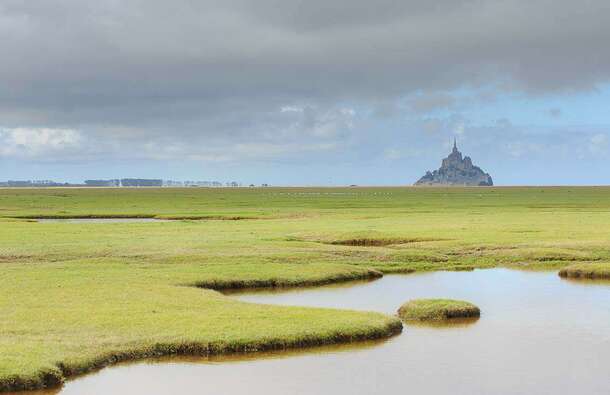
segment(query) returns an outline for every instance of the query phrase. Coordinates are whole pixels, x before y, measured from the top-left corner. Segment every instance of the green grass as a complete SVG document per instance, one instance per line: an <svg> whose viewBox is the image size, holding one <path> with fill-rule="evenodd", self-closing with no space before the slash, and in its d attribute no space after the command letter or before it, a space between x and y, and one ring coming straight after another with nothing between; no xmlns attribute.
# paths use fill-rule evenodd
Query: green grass
<svg viewBox="0 0 610 395"><path fill-rule="evenodd" d="M216 289L271 286L300 286L372 278L384 273L504 267L557 270L572 264L602 265L610 260L610 188L304 188L200 189L0 189L0 388L5 390L54 384L66 377L119 360L174 353L195 354L254 351L271 348L288 348L389 336L401 328L398 319L375 313L246 304L206 288ZM116 217L140 216L182 219L170 222L138 223L37 223L24 218L49 217Z"/></svg>
<svg viewBox="0 0 610 395"><path fill-rule="evenodd" d="M471 318L480 316L480 311L478 307L468 302L448 299L415 299L404 304L398 309L398 314L401 319L405 321L440 321L461 318Z"/></svg>
<svg viewBox="0 0 610 395"><path fill-rule="evenodd" d="M610 279L610 262L600 262L598 263L582 263L570 265L560 270L558 274L562 277L573 278L607 279Z"/></svg>
<svg viewBox="0 0 610 395"><path fill-rule="evenodd" d="M242 279L238 286L265 284L277 286L324 283L328 281L367 278L377 273L346 265L296 264L160 264L130 263L113 259L94 259L40 264L4 264L1 276L2 292L0 331L0 384L4 390L36 387L61 381L63 377L83 372L120 360L167 354L184 354L205 355L226 352L247 352L279 348L287 348L385 337L400 331L400 324L383 314L257 305L240 302L211 290L198 289L192 285L221 287L234 285L235 278Z"/></svg>

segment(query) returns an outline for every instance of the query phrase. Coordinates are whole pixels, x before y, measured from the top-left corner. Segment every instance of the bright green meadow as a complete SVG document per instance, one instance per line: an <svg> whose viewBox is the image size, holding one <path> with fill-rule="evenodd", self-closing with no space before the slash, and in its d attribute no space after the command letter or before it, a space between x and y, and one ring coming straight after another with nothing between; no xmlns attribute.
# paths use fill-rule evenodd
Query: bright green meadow
<svg viewBox="0 0 610 395"><path fill-rule="evenodd" d="M0 189L0 390L13 390L57 385L70 376L120 361L170 354L203 355L291 348L387 337L402 330L398 318L377 313L260 305L238 301L218 290L249 287L317 285L340 281L373 279L383 274L436 270L468 270L501 266L531 270L556 270L575 264L581 270L608 270L610 252L610 187L454 188L339 188L45 189ZM85 223L37 222L31 218L112 217L169 217L175 221L138 223Z"/></svg>

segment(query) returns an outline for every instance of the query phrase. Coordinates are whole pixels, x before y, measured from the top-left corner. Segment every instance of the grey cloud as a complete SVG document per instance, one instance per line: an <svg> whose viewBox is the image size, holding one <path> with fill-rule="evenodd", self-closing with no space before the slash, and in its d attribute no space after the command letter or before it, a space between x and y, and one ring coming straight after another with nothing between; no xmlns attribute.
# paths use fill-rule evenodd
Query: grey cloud
<svg viewBox="0 0 610 395"><path fill-rule="evenodd" d="M428 93L417 95L411 98L408 104L411 110L417 113L426 113L437 110L445 110L453 108L456 103L456 99L451 95L444 93Z"/></svg>
<svg viewBox="0 0 610 395"><path fill-rule="evenodd" d="M462 134L464 128L470 121L457 112L444 117L430 117L424 118L421 122L417 121L414 123L421 125L420 127L428 134L444 135L445 136L457 134Z"/></svg>
<svg viewBox="0 0 610 395"><path fill-rule="evenodd" d="M345 139L357 120L340 113L346 102L353 106L373 106L422 93L406 105L418 113L454 106L454 99L442 92L467 86L491 100L496 91L513 90L532 94L590 89L610 79L610 51L605 50L610 32L610 7L605 0L563 1L502 1L482 0L396 1L333 0L287 1L274 0L172 1L61 0L41 2L5 0L0 5L0 35L11 39L0 41L3 63L0 69L0 126L7 128L25 127L75 129L92 139L112 138L108 148L146 141L163 142L170 134L175 145L194 146L204 141L221 152L225 146L238 143L261 144L272 151L268 144L331 144L330 139ZM279 110L288 105L306 109L300 114L285 114ZM392 105L380 106L384 114L402 110ZM429 121L429 131L445 128Z"/></svg>

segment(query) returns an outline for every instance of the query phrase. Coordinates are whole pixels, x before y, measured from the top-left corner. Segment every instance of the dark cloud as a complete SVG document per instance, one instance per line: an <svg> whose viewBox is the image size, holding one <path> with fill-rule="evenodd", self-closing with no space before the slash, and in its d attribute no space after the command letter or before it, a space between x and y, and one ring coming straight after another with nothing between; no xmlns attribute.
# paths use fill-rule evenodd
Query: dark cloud
<svg viewBox="0 0 610 395"><path fill-rule="evenodd" d="M590 89L610 79L610 51L606 50L610 29L610 3L603 0L564 1L486 0L397 1L332 0L288 1L275 0L175 1L62 0L48 1L3 0L0 4L0 27L2 62L0 69L0 123L7 137L17 128L76 130L82 141L94 141L97 146L117 153L137 144L149 145L151 152L215 159L227 158L227 147L241 145L241 151L264 157L306 150L327 149L349 140L361 108L373 108L385 117L406 109L394 103L400 100L410 110L421 114L439 109L453 110L457 100L446 92L463 87L479 92L482 98L493 98L498 91L516 91L531 95ZM421 128L432 132L445 128L442 121L427 120Z"/></svg>

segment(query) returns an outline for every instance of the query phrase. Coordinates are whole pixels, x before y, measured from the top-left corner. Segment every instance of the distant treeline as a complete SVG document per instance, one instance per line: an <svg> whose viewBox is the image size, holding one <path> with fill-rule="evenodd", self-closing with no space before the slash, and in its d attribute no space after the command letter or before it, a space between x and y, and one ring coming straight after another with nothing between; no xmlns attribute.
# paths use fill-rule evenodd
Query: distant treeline
<svg viewBox="0 0 610 395"><path fill-rule="evenodd" d="M101 187L116 187L120 186L129 187L159 187L163 186L163 180L159 179L145 179L127 178L122 179L100 180L86 180L84 184L88 186Z"/></svg>
<svg viewBox="0 0 610 395"><path fill-rule="evenodd" d="M19 180L10 180L8 181L0 182L0 187L50 187L69 186L73 186L73 184L65 183L61 183L48 180L27 180L23 181Z"/></svg>
<svg viewBox="0 0 610 395"><path fill-rule="evenodd" d="M242 184L235 182L228 182L224 184L218 181L179 181L155 179L145 179L126 178L122 179L98 180L85 180L85 186L104 187L220 187L224 186L231 187L238 187Z"/></svg>
<svg viewBox="0 0 610 395"><path fill-rule="evenodd" d="M240 187L244 185L235 181L223 183L218 181L179 181L156 179L124 178L122 179L97 179L87 180L82 184L62 183L49 180L12 180L0 182L0 187L224 187ZM266 183L261 186L268 186ZM251 188L255 185L250 184Z"/></svg>

